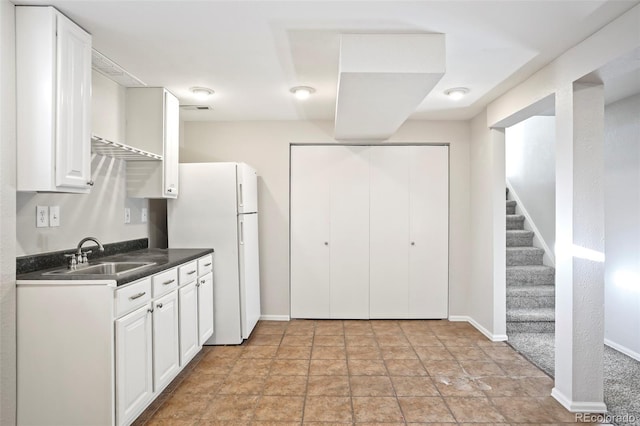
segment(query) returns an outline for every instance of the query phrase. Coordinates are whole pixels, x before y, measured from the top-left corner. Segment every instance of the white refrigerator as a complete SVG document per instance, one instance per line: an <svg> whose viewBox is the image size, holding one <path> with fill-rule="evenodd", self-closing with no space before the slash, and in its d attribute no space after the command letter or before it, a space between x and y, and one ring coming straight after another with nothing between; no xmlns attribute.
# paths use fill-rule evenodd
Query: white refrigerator
<svg viewBox="0 0 640 426"><path fill-rule="evenodd" d="M258 233L257 175L255 170L243 163L222 162L218 163L180 163L179 168L180 196L167 202L168 242L169 248L213 248L214 318L214 335L205 343L210 345L239 344L250 335L261 315L260 300Z"/></svg>

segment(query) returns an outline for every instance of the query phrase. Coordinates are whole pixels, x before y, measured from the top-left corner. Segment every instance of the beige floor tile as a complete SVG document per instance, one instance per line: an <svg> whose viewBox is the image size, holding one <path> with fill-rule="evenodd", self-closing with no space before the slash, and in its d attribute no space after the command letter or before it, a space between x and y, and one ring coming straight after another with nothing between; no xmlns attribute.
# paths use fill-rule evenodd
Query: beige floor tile
<svg viewBox="0 0 640 426"><path fill-rule="evenodd" d="M275 356L279 346L275 345L265 346L247 346L239 358L244 359L267 358L272 358Z"/></svg>
<svg viewBox="0 0 640 426"><path fill-rule="evenodd" d="M525 396L540 397L546 397L550 395L553 387L554 383L553 379L546 377L526 377L518 379L521 384L522 390L523 388Z"/></svg>
<svg viewBox="0 0 640 426"><path fill-rule="evenodd" d="M398 396L439 396L440 394L430 377L417 377L395 376L391 378L395 391Z"/></svg>
<svg viewBox="0 0 640 426"><path fill-rule="evenodd" d="M383 360L371 360L353 359L349 359L348 361L349 375L388 375L388 373Z"/></svg>
<svg viewBox="0 0 640 426"><path fill-rule="evenodd" d="M407 339L407 338L402 335L388 334L390 335L382 334L376 334L376 338L377 342L380 347L398 347L402 346L406 347L410 347L411 345Z"/></svg>
<svg viewBox="0 0 640 426"><path fill-rule="evenodd" d="M488 376L477 378L475 381L479 388L489 397L514 396L525 396L525 391L521 385L522 380L506 376Z"/></svg>
<svg viewBox="0 0 640 426"><path fill-rule="evenodd" d="M313 339L313 335L290 335L286 334L282 339L281 346L312 346Z"/></svg>
<svg viewBox="0 0 640 426"><path fill-rule="evenodd" d="M311 359L346 359L346 351L344 347L324 346L314 346L311 355Z"/></svg>
<svg viewBox="0 0 640 426"><path fill-rule="evenodd" d="M192 426L199 425L199 419L168 419L152 418L145 423L144 422L145 426ZM134 423L132 426L136 425Z"/></svg>
<svg viewBox="0 0 640 426"><path fill-rule="evenodd" d="M303 412L304 402L304 397L282 396L263 396L259 401L255 410L254 420L261 421L301 421Z"/></svg>
<svg viewBox="0 0 640 426"><path fill-rule="evenodd" d="M316 334L313 341L313 346L332 346L345 347L345 339L344 335L320 335Z"/></svg>
<svg viewBox="0 0 640 426"><path fill-rule="evenodd" d="M344 320L343 325L345 335L373 335L373 330L371 326L369 321L355 320Z"/></svg>
<svg viewBox="0 0 640 426"><path fill-rule="evenodd" d="M455 421L452 415L442 397L399 397L398 399L406 420L409 423L418 422L422 423L433 422L450 422Z"/></svg>
<svg viewBox="0 0 640 426"><path fill-rule="evenodd" d="M272 364L273 360L271 359L239 359L235 364L233 368L230 373L230 375L237 376L249 375L252 376L264 376L268 374Z"/></svg>
<svg viewBox="0 0 640 426"><path fill-rule="evenodd" d="M316 325L315 332L315 336L330 335L344 335L344 329L342 323L332 323L328 324L321 322Z"/></svg>
<svg viewBox="0 0 640 426"><path fill-rule="evenodd" d="M252 346L256 345L261 346L271 346L280 344L283 337L280 335L270 335L267 334L263 335L254 335L249 339L247 340L246 345L248 346Z"/></svg>
<svg viewBox="0 0 640 426"><path fill-rule="evenodd" d="M271 334L274 335L283 335L287 327L286 321L279 324L259 324L254 330L252 334L257 335Z"/></svg>
<svg viewBox="0 0 640 426"><path fill-rule="evenodd" d="M300 396L305 394L307 383L307 376L281 375L270 375L265 381L263 393L264 395L283 396Z"/></svg>
<svg viewBox="0 0 640 426"><path fill-rule="evenodd" d="M286 346L282 347L281 345L276 353L276 358L281 359L309 359L311 354L311 347Z"/></svg>
<svg viewBox="0 0 640 426"><path fill-rule="evenodd" d="M398 347L392 346L387 347L382 347L381 350L382 358L386 360L393 359L419 359L416 353L412 347L406 347L402 346Z"/></svg>
<svg viewBox="0 0 640 426"><path fill-rule="evenodd" d="M461 366L468 375L476 377L487 376L504 376L505 372L498 366L498 364L492 361L480 360L460 360L459 362Z"/></svg>
<svg viewBox="0 0 640 426"><path fill-rule="evenodd" d="M384 361L388 371L391 376L426 376L427 372L420 361L417 359L391 359Z"/></svg>
<svg viewBox="0 0 640 426"><path fill-rule="evenodd" d="M322 396L307 396L304 411L304 422L351 422L353 418L351 400L349 397Z"/></svg>
<svg viewBox="0 0 640 426"><path fill-rule="evenodd" d="M309 366L309 360L289 359L277 359L272 362L270 373L272 375L301 375L305 376L308 374Z"/></svg>
<svg viewBox="0 0 640 426"><path fill-rule="evenodd" d="M236 358L227 358L209 357L205 357L200 361L196 367L198 371L204 374L227 374L231 371L237 360Z"/></svg>
<svg viewBox="0 0 640 426"><path fill-rule="evenodd" d="M500 360L496 362L503 371L508 375L515 377L548 377L543 371L539 369L528 361L525 360L521 361L502 361Z"/></svg>
<svg viewBox="0 0 640 426"><path fill-rule="evenodd" d="M428 334L407 334L406 337L409 342L414 346L440 347L444 347L443 343L434 335Z"/></svg>
<svg viewBox="0 0 640 426"><path fill-rule="evenodd" d="M484 347L482 350L492 359L496 361L526 361L523 357L511 348L509 347Z"/></svg>
<svg viewBox="0 0 640 426"><path fill-rule="evenodd" d="M307 394L314 396L350 396L350 390L349 377L345 375L346 376L309 376L308 381Z"/></svg>
<svg viewBox="0 0 640 426"><path fill-rule="evenodd" d="M346 375L349 373L347 367L347 361L343 359L332 360L316 359L312 359L310 363L309 375Z"/></svg>
<svg viewBox="0 0 640 426"><path fill-rule="evenodd" d="M156 412L151 419L171 419L190 420L199 419L209 404L210 398L205 395L175 395L168 398Z"/></svg>
<svg viewBox="0 0 640 426"><path fill-rule="evenodd" d="M396 398L392 397L352 397L355 421L358 422L403 422L403 416Z"/></svg>
<svg viewBox="0 0 640 426"><path fill-rule="evenodd" d="M351 396L396 396L392 385L391 380L388 376L350 376Z"/></svg>
<svg viewBox="0 0 640 426"><path fill-rule="evenodd" d="M554 422L554 419L550 418L550 414L545 410L540 398L526 397L496 397L491 399L494 405L497 409L504 417L508 421L512 423L545 423Z"/></svg>
<svg viewBox="0 0 640 426"><path fill-rule="evenodd" d="M240 356L244 350L244 346L210 346L206 353L205 358L215 357L218 358L225 358L229 359L241 357Z"/></svg>
<svg viewBox="0 0 640 426"><path fill-rule="evenodd" d="M266 380L266 376L242 375L244 376L229 376L223 385L220 387L219 394L248 395L258 395L262 394Z"/></svg>
<svg viewBox="0 0 640 426"><path fill-rule="evenodd" d="M252 420L259 396L254 395L217 395L212 401L203 414L201 419L205 421L247 421Z"/></svg>
<svg viewBox="0 0 640 426"><path fill-rule="evenodd" d="M435 360L433 361L425 362L425 366L427 371L429 375L433 377L438 376L444 376L455 377L466 376L466 373L457 361L449 360Z"/></svg>
<svg viewBox="0 0 640 426"><path fill-rule="evenodd" d="M460 361L463 360L487 360L487 355L480 348L474 345L468 347L464 346L458 347L450 347L449 350L452 354L454 358Z"/></svg>
<svg viewBox="0 0 640 426"><path fill-rule="evenodd" d="M438 335L438 339L443 343L445 347L450 348L463 346L466 347L471 346L474 344L473 340L467 337L461 336L444 336Z"/></svg>
<svg viewBox="0 0 640 426"><path fill-rule="evenodd" d="M433 379L436 386L440 393L444 396L451 397L455 396L460 397L480 397L484 395L477 381L476 381L469 377L464 376L460 377L435 376Z"/></svg>
<svg viewBox="0 0 640 426"><path fill-rule="evenodd" d="M205 374L198 373L192 373L181 382L174 392L174 394L197 394L199 395L214 394L219 390L227 375Z"/></svg>
<svg viewBox="0 0 640 426"><path fill-rule="evenodd" d="M500 413L491 403L489 399L484 397L480 398L470 397L447 397L445 400L449 408L458 422L472 422L476 423L495 422L501 423L505 422L505 418Z"/></svg>
<svg viewBox="0 0 640 426"><path fill-rule="evenodd" d="M369 346L378 347L376 339L374 335L346 335L345 339L347 347L360 346Z"/></svg>
<svg viewBox="0 0 640 426"><path fill-rule="evenodd" d="M450 351L442 345L441 347L433 346L414 346L414 350L420 359L425 362L429 361L448 360L453 360L454 358Z"/></svg>
<svg viewBox="0 0 640 426"><path fill-rule="evenodd" d="M382 359L381 350L376 346L347 346L346 352L348 359Z"/></svg>

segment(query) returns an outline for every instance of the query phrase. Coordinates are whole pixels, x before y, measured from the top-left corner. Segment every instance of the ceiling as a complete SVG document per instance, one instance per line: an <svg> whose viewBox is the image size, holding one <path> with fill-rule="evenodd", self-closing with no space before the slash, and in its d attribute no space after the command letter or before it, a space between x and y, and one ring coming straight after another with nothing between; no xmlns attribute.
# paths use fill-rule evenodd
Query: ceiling
<svg viewBox="0 0 640 426"><path fill-rule="evenodd" d="M21 0L15 4L52 4L93 35L93 47L150 86L164 86L179 97L182 104L202 104L188 91L191 86L209 87L217 92L206 104L214 106L211 111L182 111L183 118L190 120L236 121L241 120L266 120L335 119L340 34L444 33L446 38L446 73L409 118L414 119L469 119L476 115L493 99L524 80L546 64L640 2L636 0L581 0L527 1L522 0L376 1L106 1L102 0L48 1ZM307 101L297 101L288 90L297 85L311 86L317 90ZM455 102L443 95L446 88L466 86L471 90L463 100Z"/></svg>

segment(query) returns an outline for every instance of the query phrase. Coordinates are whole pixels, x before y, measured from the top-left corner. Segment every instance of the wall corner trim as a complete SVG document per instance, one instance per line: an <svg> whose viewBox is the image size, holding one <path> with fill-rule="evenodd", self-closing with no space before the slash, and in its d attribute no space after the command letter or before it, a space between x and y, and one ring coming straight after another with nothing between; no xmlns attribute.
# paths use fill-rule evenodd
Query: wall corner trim
<svg viewBox="0 0 640 426"><path fill-rule="evenodd" d="M290 316L288 315L261 315L260 318L261 321L290 321Z"/></svg>
<svg viewBox="0 0 640 426"><path fill-rule="evenodd" d="M555 387L552 389L551 396L554 398L569 411L575 413L606 413L607 411L606 404L603 402L576 402L571 400L564 395L564 394Z"/></svg>
<svg viewBox="0 0 640 426"><path fill-rule="evenodd" d="M489 339L494 342L508 341L507 335L497 334L492 333L472 318L468 316L456 315L450 315L448 319L452 322L467 322L479 331Z"/></svg>

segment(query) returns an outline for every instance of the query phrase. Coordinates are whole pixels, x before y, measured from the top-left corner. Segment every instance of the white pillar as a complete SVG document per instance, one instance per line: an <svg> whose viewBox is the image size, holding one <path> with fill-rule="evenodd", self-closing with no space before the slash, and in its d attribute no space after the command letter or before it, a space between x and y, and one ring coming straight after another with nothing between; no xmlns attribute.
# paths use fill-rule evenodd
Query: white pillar
<svg viewBox="0 0 640 426"><path fill-rule="evenodd" d="M556 96L556 128L557 132L556 165L556 283L555 386L551 395L572 412L606 412L603 395L604 307L604 205L603 182L604 98L603 86L574 83L559 90Z"/></svg>
<svg viewBox="0 0 640 426"><path fill-rule="evenodd" d="M506 217L504 213L505 209L506 168L505 159L505 128L490 129L490 139L493 165L492 172L493 229L493 300L494 304L493 315L493 341L507 341L506 326L506 249Z"/></svg>

